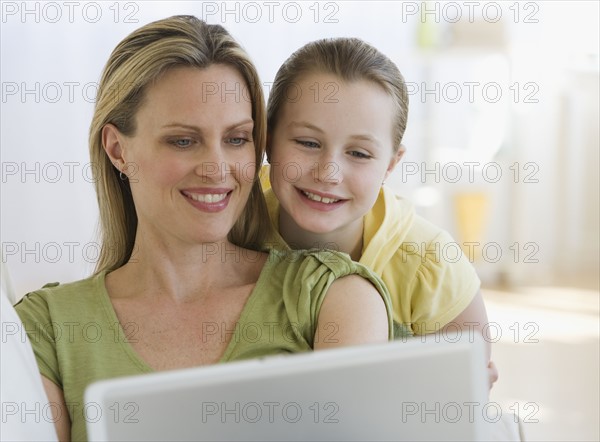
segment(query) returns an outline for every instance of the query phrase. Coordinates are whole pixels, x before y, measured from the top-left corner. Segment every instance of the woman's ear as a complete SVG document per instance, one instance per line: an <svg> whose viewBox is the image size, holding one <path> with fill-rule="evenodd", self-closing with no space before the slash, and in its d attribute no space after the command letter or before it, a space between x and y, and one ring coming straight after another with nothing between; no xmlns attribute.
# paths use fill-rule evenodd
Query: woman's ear
<svg viewBox="0 0 600 442"><path fill-rule="evenodd" d="M126 163L124 156L123 136L117 128L117 127L110 123L107 123L102 129L101 135L102 137L102 145L110 160L120 172L122 171Z"/></svg>
<svg viewBox="0 0 600 442"><path fill-rule="evenodd" d="M384 177L384 182L388 177L402 158L406 151L406 149L404 145L400 144L399 148L397 150L393 155L390 161L390 163Z"/></svg>

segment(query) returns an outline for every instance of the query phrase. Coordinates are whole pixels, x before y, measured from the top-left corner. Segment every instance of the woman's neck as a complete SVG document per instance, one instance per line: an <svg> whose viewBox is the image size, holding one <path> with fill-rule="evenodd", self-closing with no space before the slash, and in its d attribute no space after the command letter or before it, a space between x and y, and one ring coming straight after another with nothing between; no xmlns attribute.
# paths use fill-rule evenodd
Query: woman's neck
<svg viewBox="0 0 600 442"><path fill-rule="evenodd" d="M282 208L279 217L279 233L289 246L293 249L309 249L314 248L335 250L349 254L354 261L359 261L362 254L363 240L363 223L362 219L341 229L324 233L316 233L308 231L300 227Z"/></svg>
<svg viewBox="0 0 600 442"><path fill-rule="evenodd" d="M177 302L200 298L205 293L237 286L256 283L266 259L267 254L241 248L227 241L190 244L174 240L169 243L151 238L138 230L132 255L125 265L111 273L109 277L115 281L122 292L122 296L136 296L143 294L150 296L167 296Z"/></svg>

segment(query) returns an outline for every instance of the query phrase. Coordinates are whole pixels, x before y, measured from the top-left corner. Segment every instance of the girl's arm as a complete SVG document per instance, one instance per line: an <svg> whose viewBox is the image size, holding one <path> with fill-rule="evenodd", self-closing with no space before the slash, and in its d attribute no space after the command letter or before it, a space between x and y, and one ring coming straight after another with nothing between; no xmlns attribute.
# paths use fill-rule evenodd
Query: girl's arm
<svg viewBox="0 0 600 442"><path fill-rule="evenodd" d="M478 290L474 298L464 311L447 325L441 329L441 333L454 331L457 326L462 330L468 330L473 329L481 334L485 344L486 354L486 358L488 362L488 368L489 386L491 388L498 378L498 372L496 366L491 360L491 344L488 338L483 335L483 329L488 323L486 308L480 291Z"/></svg>
<svg viewBox="0 0 600 442"><path fill-rule="evenodd" d="M320 310L314 345L315 350L351 345L381 342L387 342L389 337L389 328L387 312L382 296L372 284L365 279L357 275L349 275L336 280L329 288Z"/></svg>
<svg viewBox="0 0 600 442"><path fill-rule="evenodd" d="M59 442L70 442L71 424L69 414L65 403L63 391L53 382L42 375L42 382L48 398L49 403L52 404L51 409L56 430Z"/></svg>

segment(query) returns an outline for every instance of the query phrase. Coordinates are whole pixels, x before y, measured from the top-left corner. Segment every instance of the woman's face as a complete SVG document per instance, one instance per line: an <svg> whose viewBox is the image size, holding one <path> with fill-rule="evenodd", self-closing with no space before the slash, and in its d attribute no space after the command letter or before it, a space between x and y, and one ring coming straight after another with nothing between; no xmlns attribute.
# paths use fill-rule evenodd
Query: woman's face
<svg viewBox="0 0 600 442"><path fill-rule="evenodd" d="M173 237L188 242L212 242L224 239L244 209L252 186L256 167L251 104L243 77L234 68L216 64L203 69L184 67L171 69L148 87L142 104L135 118L136 125L135 136L122 136L122 157L125 162L124 172L128 175L138 218L138 229L149 230L168 241Z"/></svg>
<svg viewBox="0 0 600 442"><path fill-rule="evenodd" d="M346 229L355 233L363 218L376 201L382 182L397 162L393 147L393 119L395 112L392 98L376 83L365 80L346 82L331 74L312 74L295 83L295 88L289 89L289 98L283 105L275 127L271 128L269 141L271 170L271 185L280 203L284 215L288 214L299 228L314 233L342 232Z"/></svg>

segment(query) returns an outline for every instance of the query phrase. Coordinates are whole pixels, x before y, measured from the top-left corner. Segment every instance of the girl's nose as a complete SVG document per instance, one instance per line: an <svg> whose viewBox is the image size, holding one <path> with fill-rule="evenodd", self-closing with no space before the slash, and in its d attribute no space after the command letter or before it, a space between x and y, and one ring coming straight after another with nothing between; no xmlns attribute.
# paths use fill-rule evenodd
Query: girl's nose
<svg viewBox="0 0 600 442"><path fill-rule="evenodd" d="M320 157L318 162L315 162L312 167L313 178L315 182L320 182L330 184L340 184L343 180L343 176L340 162L336 160L335 156L331 154L325 154Z"/></svg>

